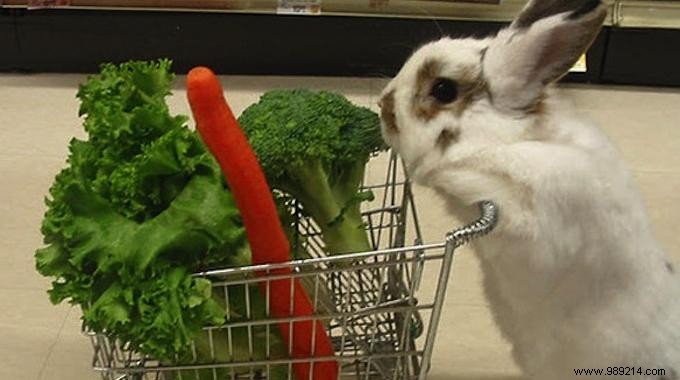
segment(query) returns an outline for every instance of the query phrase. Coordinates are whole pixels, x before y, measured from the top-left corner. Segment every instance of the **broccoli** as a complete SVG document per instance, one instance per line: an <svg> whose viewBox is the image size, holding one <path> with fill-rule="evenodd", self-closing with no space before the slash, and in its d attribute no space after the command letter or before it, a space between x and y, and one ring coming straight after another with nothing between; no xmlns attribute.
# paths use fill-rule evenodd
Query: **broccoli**
<svg viewBox="0 0 680 380"><path fill-rule="evenodd" d="M366 165L372 153L387 149L380 135L379 118L376 113L366 108L356 106L341 95L323 91L315 92L309 90L297 89L293 90L276 90L265 93L258 102L245 110L239 118L240 123L258 157L271 187L293 196L302 206L304 212L313 218L321 230L327 251L331 254L371 250L359 207L362 201L372 199L372 193L360 191Z"/></svg>

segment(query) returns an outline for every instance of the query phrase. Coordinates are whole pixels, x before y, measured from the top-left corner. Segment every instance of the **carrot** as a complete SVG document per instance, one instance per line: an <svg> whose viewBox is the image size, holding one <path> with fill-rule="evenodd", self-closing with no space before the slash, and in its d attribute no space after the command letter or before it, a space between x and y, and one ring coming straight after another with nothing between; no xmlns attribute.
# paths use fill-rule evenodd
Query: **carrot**
<svg viewBox="0 0 680 380"><path fill-rule="evenodd" d="M252 253L253 264L279 263L291 260L290 247L280 222L272 195L262 170L252 149L224 97L222 87L218 79L210 69L198 66L190 71L187 78L188 99L201 137L218 162L227 180L241 214ZM333 356L334 352L331 342L322 324L318 321L305 320L292 323L292 335L289 329L290 323L279 323L278 327L287 346L292 347L291 356L297 358ZM309 297L298 280L282 279L270 281L269 300L271 315L276 318L313 316L314 310ZM337 361L331 360L314 362L312 380L336 380L338 373ZM310 380L310 362L295 363L293 367L297 380ZM261 282L260 289L266 293L266 282ZM276 273L291 273L290 268Z"/></svg>

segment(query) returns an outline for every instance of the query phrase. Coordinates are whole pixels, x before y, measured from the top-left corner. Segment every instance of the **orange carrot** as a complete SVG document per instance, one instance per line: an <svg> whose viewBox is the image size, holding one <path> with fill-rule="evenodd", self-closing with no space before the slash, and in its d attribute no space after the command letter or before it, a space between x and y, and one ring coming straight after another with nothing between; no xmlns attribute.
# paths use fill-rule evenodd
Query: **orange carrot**
<svg viewBox="0 0 680 380"><path fill-rule="evenodd" d="M210 69L198 66L190 71L187 78L188 99L201 137L218 162L226 178L241 214L252 253L253 264L279 263L291 260L290 247L280 222L272 195L262 170L252 149L224 97L222 87L218 79ZM291 358L327 357L335 354L331 342L322 324L318 321L306 320L292 323L292 335L289 330L290 323L279 323L279 328L286 346L292 346ZM269 301L271 315L276 318L297 317L311 317L314 313L314 308L305 290L297 279L293 280L293 292L291 300L291 279L270 280ZM314 362L312 380L336 380L338 373L337 361L331 360ZM293 364L296 380L310 380L310 362ZM266 281L259 284L262 291L266 292ZM276 273L291 273L290 268Z"/></svg>

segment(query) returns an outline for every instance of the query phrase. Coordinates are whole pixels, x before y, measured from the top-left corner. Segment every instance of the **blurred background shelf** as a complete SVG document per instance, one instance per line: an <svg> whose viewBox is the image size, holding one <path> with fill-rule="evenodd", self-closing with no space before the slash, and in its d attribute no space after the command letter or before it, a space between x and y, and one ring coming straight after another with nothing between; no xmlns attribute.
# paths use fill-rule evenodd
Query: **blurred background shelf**
<svg viewBox="0 0 680 380"><path fill-rule="evenodd" d="M505 26L523 6L527 0L309 0L310 7L297 7L298 14L281 15L282 5L305 4L299 0L65 0L69 5L50 9L30 8L28 0L0 0L0 71L55 72L95 72L100 62L172 57L179 73L197 64L207 64L224 73L267 75L392 76L416 46L445 35L464 36L486 36ZM603 0L610 10L606 26L589 52L586 72L569 74L564 80L600 83L680 86L680 1Z"/></svg>
<svg viewBox="0 0 680 380"><path fill-rule="evenodd" d="M527 0L317 0L321 5L321 15L332 15L441 19L485 21L509 21L524 4ZM160 11L199 11L274 14L283 2L302 4L306 1L281 0L60 0L69 3L68 7L75 9L149 10ZM623 27L650 28L680 28L680 1L674 0L661 1L657 0L604 0L612 10L608 24ZM27 7L30 2L26 0L4 0L5 6Z"/></svg>
<svg viewBox="0 0 680 380"><path fill-rule="evenodd" d="M525 0L367 0L317 0L316 4L321 3L321 15L336 15L382 17L430 18L487 21L509 21L516 11L521 8ZM69 0L69 8L90 9L111 9L181 11L203 11L275 14L281 5L286 4L287 0L127 0ZM27 7L28 1L24 0L6 0L4 4L8 6ZM305 1L293 1L287 3L305 4ZM306 3L315 3L313 0Z"/></svg>
<svg viewBox="0 0 680 380"><path fill-rule="evenodd" d="M615 25L623 27L648 28L671 28L676 29L680 28L680 1L675 0L671 1L634 1L624 0L618 2L614 8L614 12Z"/></svg>

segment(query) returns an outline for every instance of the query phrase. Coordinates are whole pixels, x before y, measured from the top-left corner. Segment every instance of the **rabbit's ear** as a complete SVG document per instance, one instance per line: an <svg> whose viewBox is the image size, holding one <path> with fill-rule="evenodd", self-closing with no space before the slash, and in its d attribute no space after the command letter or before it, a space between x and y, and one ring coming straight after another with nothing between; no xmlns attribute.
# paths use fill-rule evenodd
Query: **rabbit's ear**
<svg viewBox="0 0 680 380"><path fill-rule="evenodd" d="M601 0L529 0L525 6L513 22L511 27L517 29L527 28L538 21L552 16L567 12L571 12L576 17L583 15L595 10L600 6Z"/></svg>
<svg viewBox="0 0 680 380"><path fill-rule="evenodd" d="M490 44L483 56L483 71L493 103L499 106L512 109L531 109L540 100L545 86L563 76L589 47L597 35L607 14L606 7L598 0L531 0L509 28L502 30Z"/></svg>

